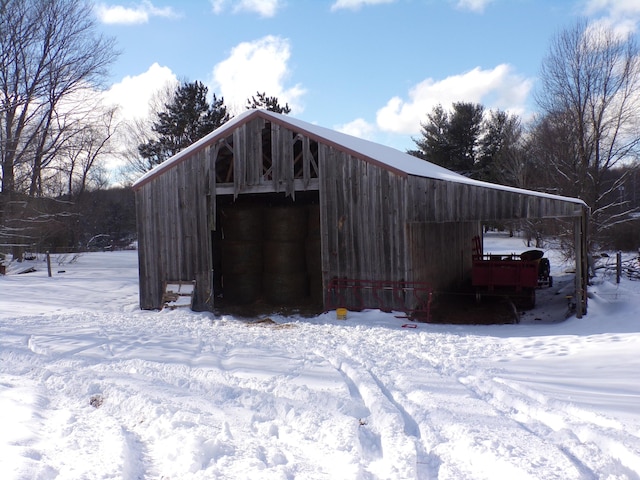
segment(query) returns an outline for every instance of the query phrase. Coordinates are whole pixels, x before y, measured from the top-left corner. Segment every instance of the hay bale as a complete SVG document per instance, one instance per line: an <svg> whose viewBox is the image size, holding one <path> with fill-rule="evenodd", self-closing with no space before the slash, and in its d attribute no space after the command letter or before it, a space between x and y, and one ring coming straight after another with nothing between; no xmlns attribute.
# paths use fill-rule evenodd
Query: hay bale
<svg viewBox="0 0 640 480"><path fill-rule="evenodd" d="M303 240L307 235L307 211L306 207L289 206L284 207L271 207L266 209L264 213L264 239L268 241L292 241Z"/></svg>
<svg viewBox="0 0 640 480"><path fill-rule="evenodd" d="M308 238L305 242L305 254L306 268L310 275L321 273L322 269L321 254L321 241L319 237L317 238Z"/></svg>
<svg viewBox="0 0 640 480"><path fill-rule="evenodd" d="M306 261L305 246L302 241L266 241L263 245L263 258L264 272L279 274L306 272Z"/></svg>
<svg viewBox="0 0 640 480"><path fill-rule="evenodd" d="M254 273L261 274L263 262L263 251L261 242L251 241L232 241L226 240L221 243L222 256L221 261L223 274L241 274Z"/></svg>
<svg viewBox="0 0 640 480"><path fill-rule="evenodd" d="M307 238L319 238L321 233L320 216L320 209L319 205L309 205L308 208L307 233Z"/></svg>
<svg viewBox="0 0 640 480"><path fill-rule="evenodd" d="M244 305L256 302L262 294L262 277L261 273L251 272L250 273L234 274L227 274L223 276L223 298L226 303L237 305Z"/></svg>
<svg viewBox="0 0 640 480"><path fill-rule="evenodd" d="M308 294L308 281L306 272L290 273L270 273L266 272L263 276L263 289L266 301L271 304L280 305L291 305L303 303L307 300Z"/></svg>
<svg viewBox="0 0 640 480"><path fill-rule="evenodd" d="M220 217L224 239L234 241L261 241L263 233L263 224L264 210L261 206L253 205L231 206L220 208Z"/></svg>
<svg viewBox="0 0 640 480"><path fill-rule="evenodd" d="M309 295L312 302L319 305L323 304L324 298L324 292L322 282L322 277L321 273L315 274L309 273Z"/></svg>

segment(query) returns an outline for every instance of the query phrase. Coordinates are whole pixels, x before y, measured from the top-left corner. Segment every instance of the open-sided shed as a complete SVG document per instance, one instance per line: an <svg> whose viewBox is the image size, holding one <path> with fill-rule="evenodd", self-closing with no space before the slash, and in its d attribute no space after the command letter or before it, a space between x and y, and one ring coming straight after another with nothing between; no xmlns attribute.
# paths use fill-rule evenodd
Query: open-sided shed
<svg viewBox="0 0 640 480"><path fill-rule="evenodd" d="M141 177L134 185L137 212L141 309L161 309L167 282L194 282L193 309L209 310L226 303L261 302L295 304L309 298L329 308L333 306L326 290L335 279L348 279L380 287L364 288L355 293L365 307L374 307L386 297L401 295L411 310L419 300L406 299L409 285L417 288L425 282L437 291L459 287L469 281L472 265L472 237L482 236L482 225L489 222L551 218L570 219L574 225L576 254L576 296L579 316L586 311L586 205L580 200L472 180L397 150L286 116L262 110L248 110Z"/></svg>

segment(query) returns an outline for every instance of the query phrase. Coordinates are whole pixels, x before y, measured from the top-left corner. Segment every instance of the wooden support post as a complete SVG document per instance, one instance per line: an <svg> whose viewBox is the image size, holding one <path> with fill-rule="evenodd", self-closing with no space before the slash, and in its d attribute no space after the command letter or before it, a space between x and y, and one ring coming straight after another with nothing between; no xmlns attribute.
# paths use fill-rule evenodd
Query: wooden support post
<svg viewBox="0 0 640 480"><path fill-rule="evenodd" d="M46 253L46 257L48 273L48 277L52 277L51 264L50 253L48 250Z"/></svg>
<svg viewBox="0 0 640 480"><path fill-rule="evenodd" d="M575 263L576 267L575 276L575 292L576 314L576 318L582 318L583 313L587 313L584 310L584 294L585 296L583 277L583 258L586 254L583 248L583 222L581 217L575 219L574 224L575 256Z"/></svg>

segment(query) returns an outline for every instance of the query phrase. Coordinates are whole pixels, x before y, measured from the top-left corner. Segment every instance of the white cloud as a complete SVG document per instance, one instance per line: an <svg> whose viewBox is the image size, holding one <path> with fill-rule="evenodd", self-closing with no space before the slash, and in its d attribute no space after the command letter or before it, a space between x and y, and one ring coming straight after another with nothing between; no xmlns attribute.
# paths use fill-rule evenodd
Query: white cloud
<svg viewBox="0 0 640 480"><path fill-rule="evenodd" d="M456 8L463 10L468 10L479 13L482 13L487 5L493 2L493 0L457 0L456 4Z"/></svg>
<svg viewBox="0 0 640 480"><path fill-rule="evenodd" d="M634 15L640 15L640 3L636 0L587 0L586 5L586 12L589 14L593 14L602 11L609 12L613 16L621 17L629 14Z"/></svg>
<svg viewBox="0 0 640 480"><path fill-rule="evenodd" d="M478 103L490 109L498 108L521 116L525 110L525 103L532 86L532 81L513 73L508 65L502 64L491 70L484 70L477 68L463 74L453 76L437 81L430 78L423 81L410 90L406 101L399 97L391 98L386 105L377 112L377 125L383 131L412 135L419 133L420 123L425 121L427 115L438 103L448 109L452 103L462 101Z"/></svg>
<svg viewBox="0 0 640 480"><path fill-rule="evenodd" d="M372 140L376 129L375 126L367 122L363 118L359 118L348 123L343 125L335 126L334 129L343 133L355 136L361 138L365 139Z"/></svg>
<svg viewBox="0 0 640 480"><path fill-rule="evenodd" d="M132 138L136 139L134 125L145 124L150 118L150 103L152 99L172 85L178 85L178 80L175 74L167 67L154 63L147 71L135 76L126 76L120 82L113 84L109 90L102 93L105 106L117 106L118 110L115 118L117 122L124 122L118 131L117 147L119 151L107 159L105 165L107 169L114 177L119 174L115 173L125 165L124 156L129 156L131 147L130 142ZM133 137L129 137L129 133L135 133ZM116 178L112 178L112 182L116 182Z"/></svg>
<svg viewBox="0 0 640 480"><path fill-rule="evenodd" d="M586 15L594 17L601 16L595 20L595 23L611 28L623 37L637 32L640 21L640 2L637 0L587 0L585 7L585 11Z"/></svg>
<svg viewBox="0 0 640 480"><path fill-rule="evenodd" d="M393 3L397 0L336 0L331 7L331 11L334 11L343 9L358 10L364 6L382 4Z"/></svg>
<svg viewBox="0 0 640 480"><path fill-rule="evenodd" d="M274 17L281 5L281 0L210 0L213 10L215 14L221 14L228 5L233 5L232 10L233 13L239 13L243 12L256 13L263 17Z"/></svg>
<svg viewBox="0 0 640 480"><path fill-rule="evenodd" d="M213 12L216 14L220 14L224 11L224 7L227 0L210 0Z"/></svg>
<svg viewBox="0 0 640 480"><path fill-rule="evenodd" d="M346 9L357 11L363 7L371 5L376 5L392 3L396 2L398 0L335 0L331 7L331 11ZM455 0L455 7L461 10L468 10L479 13L483 12L487 5L493 2L495 0ZM222 2L226 0L211 0L214 2Z"/></svg>
<svg viewBox="0 0 640 480"><path fill-rule="evenodd" d="M109 90L104 93L104 97L107 104L118 105L120 108L119 112L122 118L128 120L147 118L149 114L149 102L154 95L170 83L178 83L177 77L168 67L164 67L154 62L145 73L135 76L127 76L118 83L113 84Z"/></svg>
<svg viewBox="0 0 640 480"><path fill-rule="evenodd" d="M96 5L96 13L100 21L107 24L118 24L131 25L148 23L150 17L156 16L168 18L176 18L178 16L171 7L157 8L149 0L144 0L134 8L117 5L111 6L103 4Z"/></svg>
<svg viewBox="0 0 640 480"><path fill-rule="evenodd" d="M222 95L225 103L233 113L238 113L245 108L247 99L259 92L278 98L280 105L288 103L293 114L302 112L300 100L305 91L298 85L286 88L285 83L290 74L288 63L290 56L290 47L288 41L279 37L267 36L261 39L251 42L243 42L233 48L228 58L214 66L211 90Z"/></svg>

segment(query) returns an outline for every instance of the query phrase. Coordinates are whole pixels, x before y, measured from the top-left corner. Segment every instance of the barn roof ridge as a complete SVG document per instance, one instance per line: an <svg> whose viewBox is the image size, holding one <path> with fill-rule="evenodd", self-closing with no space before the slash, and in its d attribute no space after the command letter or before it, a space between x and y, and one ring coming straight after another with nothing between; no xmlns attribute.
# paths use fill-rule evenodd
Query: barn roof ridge
<svg viewBox="0 0 640 480"><path fill-rule="evenodd" d="M475 180L391 147L307 122L290 116L261 109L250 109L238 115L207 135L144 174L131 186L135 191L156 177L187 159L194 153L228 135L235 129L247 123L256 117L260 117L309 136L316 140L330 145L339 150L345 151L356 157L404 176L409 175L437 179L487 188L496 189L571 202L586 206L584 202L579 199Z"/></svg>

